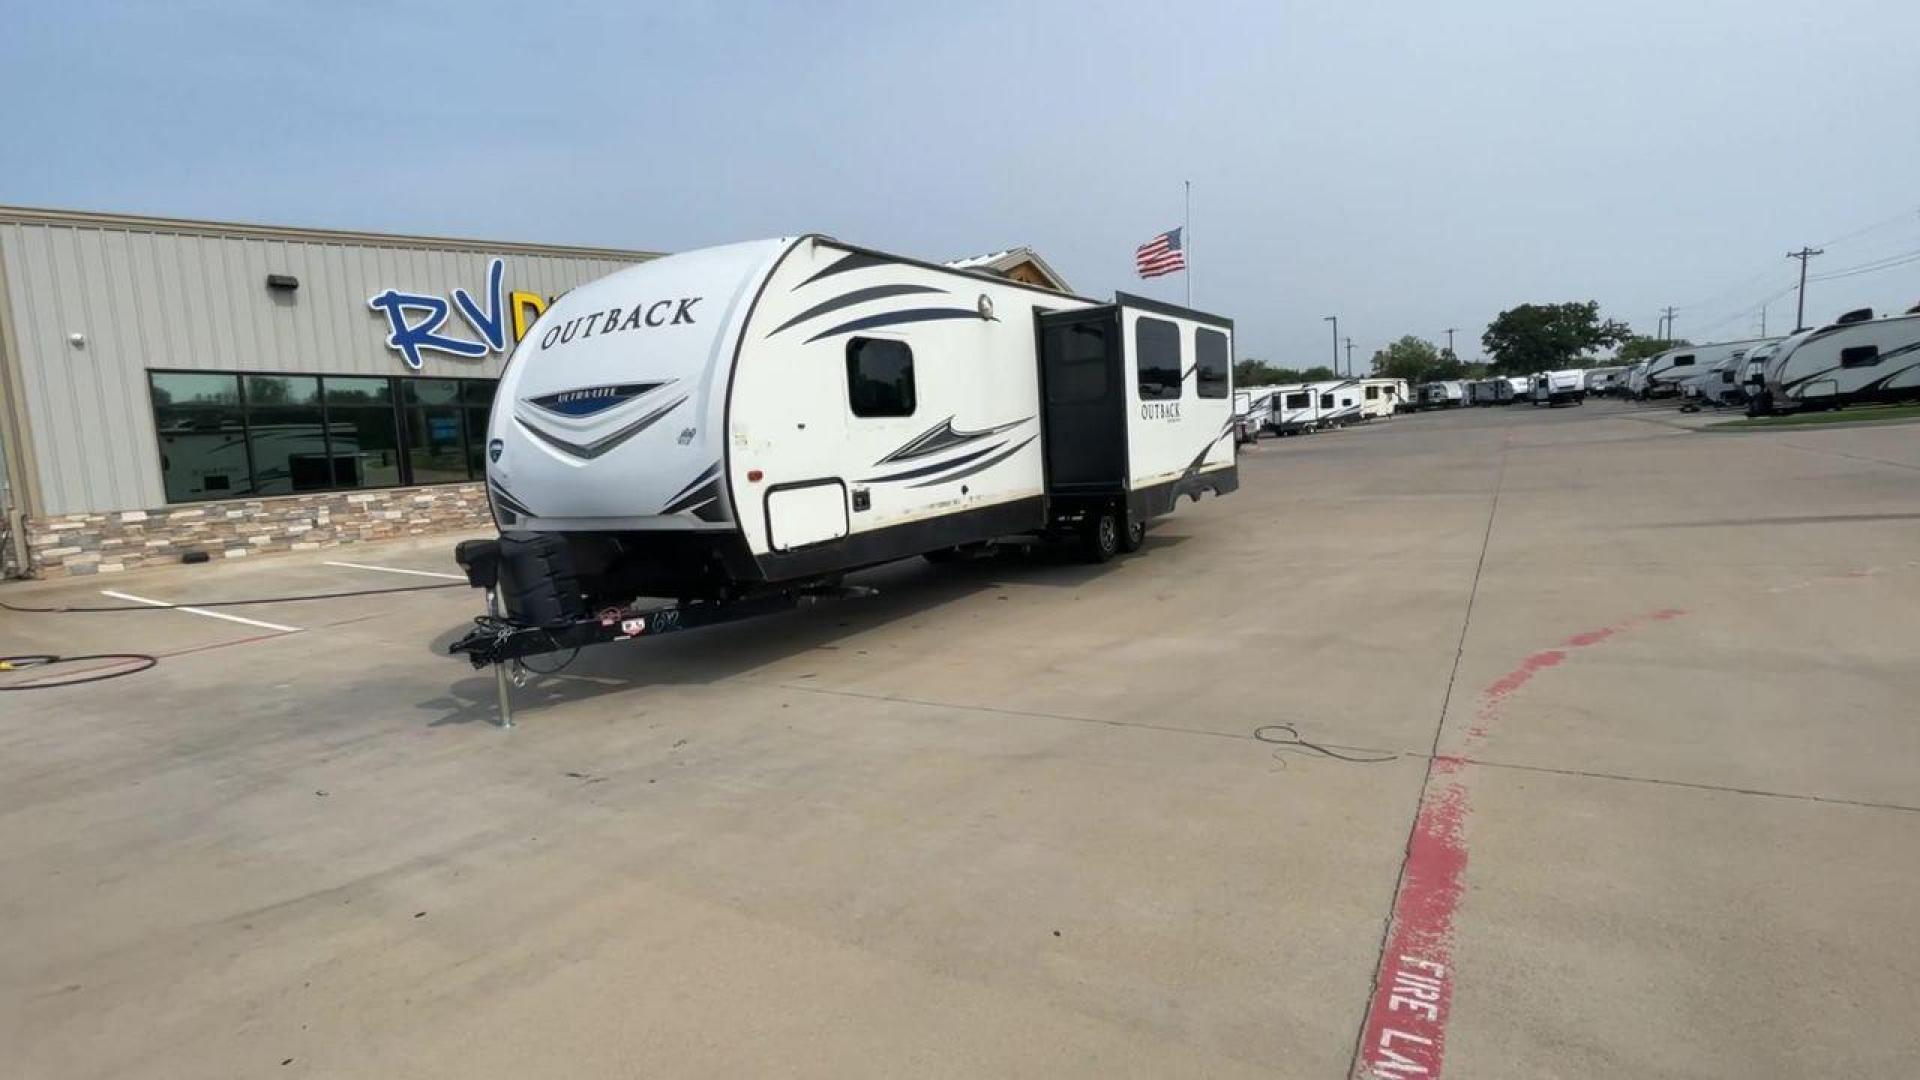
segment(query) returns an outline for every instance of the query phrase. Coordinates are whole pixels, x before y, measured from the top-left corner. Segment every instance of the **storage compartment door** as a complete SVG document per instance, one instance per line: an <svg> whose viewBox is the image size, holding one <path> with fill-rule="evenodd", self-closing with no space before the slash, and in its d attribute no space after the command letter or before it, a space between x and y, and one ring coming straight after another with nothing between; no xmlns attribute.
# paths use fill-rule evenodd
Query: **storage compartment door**
<svg viewBox="0 0 1920 1080"><path fill-rule="evenodd" d="M839 478L776 486L765 496L769 547L774 551L785 551L839 539L848 535L849 517L846 486Z"/></svg>
<svg viewBox="0 0 1920 1080"><path fill-rule="evenodd" d="M1127 472L1124 381L1122 372L1118 308L1110 306L1040 315L1039 328L1047 483L1050 493L1117 492L1123 490Z"/></svg>

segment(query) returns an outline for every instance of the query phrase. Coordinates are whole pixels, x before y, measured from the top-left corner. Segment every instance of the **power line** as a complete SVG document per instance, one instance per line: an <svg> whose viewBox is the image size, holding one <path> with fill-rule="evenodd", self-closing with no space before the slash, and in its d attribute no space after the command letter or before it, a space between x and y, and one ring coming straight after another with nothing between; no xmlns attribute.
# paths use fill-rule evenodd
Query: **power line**
<svg viewBox="0 0 1920 1080"><path fill-rule="evenodd" d="M1893 268L1920 260L1920 248L1916 250L1889 256L1868 263L1811 276L1809 280L1819 282L1871 273Z"/></svg>

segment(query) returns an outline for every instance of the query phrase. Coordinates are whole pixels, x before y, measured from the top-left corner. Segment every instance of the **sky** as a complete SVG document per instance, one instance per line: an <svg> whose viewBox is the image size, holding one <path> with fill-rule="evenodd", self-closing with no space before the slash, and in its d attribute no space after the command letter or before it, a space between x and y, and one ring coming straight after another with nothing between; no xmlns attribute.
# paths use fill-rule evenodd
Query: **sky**
<svg viewBox="0 0 1920 1080"><path fill-rule="evenodd" d="M1908 0L1619 0L1574 6L1527 0L1287 3L633 3L93 2L11 4L0 39L0 203L308 226L668 250L810 231L919 258L944 259L1028 244L1085 296L1137 291L1235 318L1238 353L1296 367L1332 359L1331 313L1359 366L1384 342L1412 333L1476 358L1486 322L1517 303L1591 300L1645 334L1672 304L1677 334L1698 341L1747 337L1792 328L1797 248L1812 244L1809 323L1861 306L1897 311L1919 302L1920 236L1920 5ZM1134 277L1132 248L1184 220L1183 183L1191 181L1190 279Z"/></svg>

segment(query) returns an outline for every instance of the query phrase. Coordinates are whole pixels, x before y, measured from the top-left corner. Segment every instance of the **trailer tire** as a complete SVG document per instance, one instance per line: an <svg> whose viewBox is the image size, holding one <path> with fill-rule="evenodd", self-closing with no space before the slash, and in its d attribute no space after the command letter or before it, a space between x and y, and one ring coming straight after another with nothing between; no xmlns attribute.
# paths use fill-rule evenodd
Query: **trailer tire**
<svg viewBox="0 0 1920 1080"><path fill-rule="evenodd" d="M1136 519L1129 513L1119 536L1119 552L1129 554L1138 552L1144 544L1144 536L1146 529L1145 519Z"/></svg>
<svg viewBox="0 0 1920 1080"><path fill-rule="evenodd" d="M1085 561L1095 564L1107 563L1120 551L1122 529L1119 513L1110 506L1088 513L1082 525L1082 555Z"/></svg>

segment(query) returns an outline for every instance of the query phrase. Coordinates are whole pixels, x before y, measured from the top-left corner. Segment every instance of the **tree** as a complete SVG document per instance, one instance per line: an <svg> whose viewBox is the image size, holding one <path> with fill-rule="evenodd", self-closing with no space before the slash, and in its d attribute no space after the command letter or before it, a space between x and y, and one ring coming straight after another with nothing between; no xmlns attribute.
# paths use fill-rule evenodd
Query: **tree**
<svg viewBox="0 0 1920 1080"><path fill-rule="evenodd" d="M1685 339L1672 340L1634 335L1622 344L1614 357L1615 364L1629 365L1647 359L1671 348L1682 347L1692 344Z"/></svg>
<svg viewBox="0 0 1920 1080"><path fill-rule="evenodd" d="M1241 387L1273 385L1332 380L1335 376L1329 367L1323 365L1301 370L1270 365L1263 361L1246 357L1234 365L1234 386Z"/></svg>
<svg viewBox="0 0 1920 1080"><path fill-rule="evenodd" d="M1522 374L1568 367L1577 359L1592 351L1620 344L1633 337L1630 327L1616 320L1601 320L1597 301L1552 304L1524 304L1501 313L1489 325L1482 338L1483 348L1492 359L1490 370L1504 374Z"/></svg>
<svg viewBox="0 0 1920 1080"><path fill-rule="evenodd" d="M1466 368L1450 350L1438 348L1431 342L1413 335L1405 335L1374 354L1372 363L1375 375L1406 380L1410 384L1460 378L1464 375Z"/></svg>

